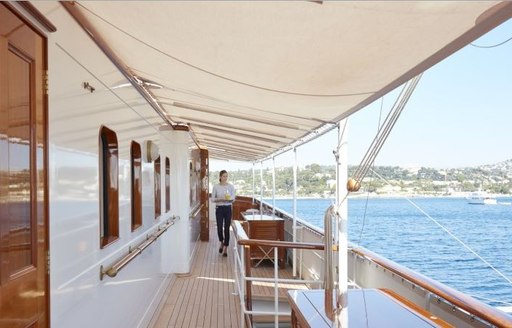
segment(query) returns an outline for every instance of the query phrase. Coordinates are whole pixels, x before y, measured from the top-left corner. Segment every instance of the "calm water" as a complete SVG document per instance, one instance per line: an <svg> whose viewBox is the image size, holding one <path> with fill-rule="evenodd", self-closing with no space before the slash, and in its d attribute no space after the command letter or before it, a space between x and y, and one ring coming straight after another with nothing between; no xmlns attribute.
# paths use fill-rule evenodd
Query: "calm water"
<svg viewBox="0 0 512 328"><path fill-rule="evenodd" d="M405 199L359 199L349 199L349 240L414 270L494 306L512 306L512 285L411 204ZM512 281L512 212L511 199L498 199L499 205L469 205L464 198L415 198L411 200L454 235ZM323 214L332 201L327 199L302 199L297 201L297 216L323 229ZM292 200L276 200L276 206L292 214Z"/></svg>

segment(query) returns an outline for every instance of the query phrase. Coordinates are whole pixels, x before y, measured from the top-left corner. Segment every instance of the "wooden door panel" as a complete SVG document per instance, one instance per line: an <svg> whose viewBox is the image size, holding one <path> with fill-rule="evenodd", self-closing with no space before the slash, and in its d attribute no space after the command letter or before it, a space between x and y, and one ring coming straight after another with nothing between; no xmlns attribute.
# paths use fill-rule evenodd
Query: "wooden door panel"
<svg viewBox="0 0 512 328"><path fill-rule="evenodd" d="M13 46L9 46L7 63L9 80L8 85L8 108L7 119L8 166L6 170L9 178L8 200L8 222L3 223L7 226L8 233L6 237L8 249L7 253L8 273L11 278L17 274L33 267L33 238L31 202L31 190L30 117L30 89L32 64L33 60L23 55L21 51Z"/></svg>
<svg viewBox="0 0 512 328"><path fill-rule="evenodd" d="M0 328L48 327L48 281L46 257L47 246L46 125L46 111L42 84L45 67L45 39L34 31L23 21L8 9L4 4L0 4L0 172Z"/></svg>

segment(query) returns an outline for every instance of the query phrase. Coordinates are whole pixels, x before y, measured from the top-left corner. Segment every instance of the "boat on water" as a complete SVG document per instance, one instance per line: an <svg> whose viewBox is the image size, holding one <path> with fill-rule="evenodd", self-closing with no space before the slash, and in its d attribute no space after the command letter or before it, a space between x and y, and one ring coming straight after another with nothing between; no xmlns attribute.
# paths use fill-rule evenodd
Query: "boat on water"
<svg viewBox="0 0 512 328"><path fill-rule="evenodd" d="M211 158L255 163L294 149L331 129L341 129L349 116L408 81L512 17L512 2L489 1L319 2L174 2L100 1L96 2L4 1L0 5L0 328L37 327L334 327L341 323L355 327L512 327L511 316L363 248L348 248L344 237L314 227L251 197L237 197L233 207L234 218L242 219L246 210L255 209L261 216L260 220L233 221L233 242L227 260L217 255L212 223L214 209L208 199L208 163ZM338 190L347 192L346 146L343 142L338 150ZM338 209L326 211L326 220L346 218L346 199L340 193ZM250 237L277 231L285 240L264 240ZM358 189L359 181L349 182L350 189Z"/></svg>
<svg viewBox="0 0 512 328"><path fill-rule="evenodd" d="M477 205L495 205L498 203L496 198L492 196L485 193L479 192L475 192L470 194L467 198L468 204Z"/></svg>

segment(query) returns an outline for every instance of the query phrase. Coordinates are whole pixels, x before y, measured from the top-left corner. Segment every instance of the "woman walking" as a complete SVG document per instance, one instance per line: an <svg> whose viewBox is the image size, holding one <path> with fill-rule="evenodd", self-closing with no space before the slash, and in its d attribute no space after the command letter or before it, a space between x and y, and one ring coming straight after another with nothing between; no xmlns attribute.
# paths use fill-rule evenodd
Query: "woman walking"
<svg viewBox="0 0 512 328"><path fill-rule="evenodd" d="M232 203L235 199L235 189L233 185L227 182L228 180L228 174L226 170L222 170L219 174L219 183L214 185L212 192L212 200L216 205L216 217L218 237L220 242L219 251L223 256L227 256L227 248L229 245L230 231L230 227L232 215Z"/></svg>

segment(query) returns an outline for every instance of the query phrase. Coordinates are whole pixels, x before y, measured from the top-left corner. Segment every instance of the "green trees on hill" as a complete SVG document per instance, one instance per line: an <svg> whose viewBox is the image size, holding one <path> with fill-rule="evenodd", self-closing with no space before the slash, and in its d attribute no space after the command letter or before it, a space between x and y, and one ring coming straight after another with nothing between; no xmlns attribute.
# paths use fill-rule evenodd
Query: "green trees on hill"
<svg viewBox="0 0 512 328"><path fill-rule="evenodd" d="M512 174L507 166L495 168L482 167L440 170L426 167L407 169L396 166L379 166L372 169L377 173L369 171L362 185L362 191L366 191L378 193L409 193L443 195L458 192L471 192L479 189L498 194L509 194L512 188ZM335 192L335 166L324 166L317 164L312 164L299 169L297 175L297 192L299 197L309 196L314 197L333 197ZM293 192L293 167L281 167L276 169L276 196L291 196ZM244 170L230 171L230 181L237 187L238 194L253 195L253 174L252 169ZM264 197L272 197L272 169L264 169L263 174L263 189ZM260 172L258 168L255 172L255 184L256 194L260 195ZM210 171L210 181L213 185L218 179L218 171ZM355 171L356 166L348 166L349 176Z"/></svg>

